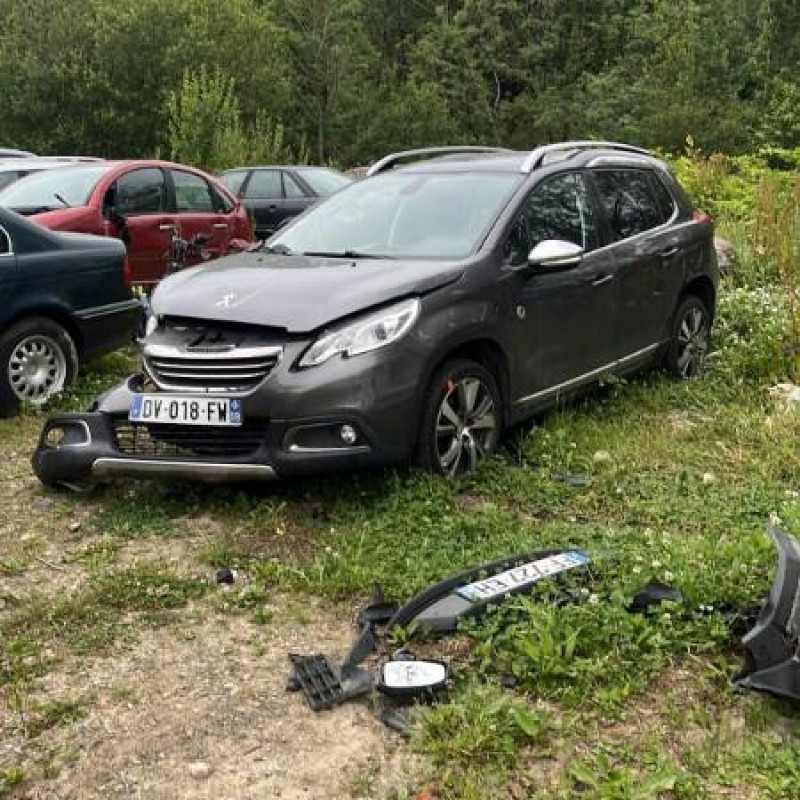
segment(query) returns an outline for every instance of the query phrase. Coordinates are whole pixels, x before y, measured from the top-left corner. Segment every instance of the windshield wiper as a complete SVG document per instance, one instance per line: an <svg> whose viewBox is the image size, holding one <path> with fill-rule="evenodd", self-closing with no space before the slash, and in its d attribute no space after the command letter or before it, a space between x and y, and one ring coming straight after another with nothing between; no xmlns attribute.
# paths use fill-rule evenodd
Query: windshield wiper
<svg viewBox="0 0 800 800"><path fill-rule="evenodd" d="M53 195L57 200L65 206L65 207L69 208L73 207L58 193L54 191Z"/></svg>
<svg viewBox="0 0 800 800"><path fill-rule="evenodd" d="M302 255L312 257L354 258L357 259L392 259L392 256L381 254L357 251L348 249L343 251L313 251L303 252Z"/></svg>

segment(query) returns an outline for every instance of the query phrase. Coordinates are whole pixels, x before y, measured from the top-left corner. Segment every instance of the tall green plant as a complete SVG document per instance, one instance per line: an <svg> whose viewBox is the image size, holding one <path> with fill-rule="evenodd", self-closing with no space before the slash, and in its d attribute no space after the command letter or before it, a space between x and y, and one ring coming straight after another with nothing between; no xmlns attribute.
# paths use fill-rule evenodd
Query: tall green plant
<svg viewBox="0 0 800 800"><path fill-rule="evenodd" d="M757 253L774 263L780 285L789 305L789 325L785 336L789 366L792 378L800 378L800 179L796 180L791 192L782 192L775 179L768 175L763 180L759 189L753 231L753 242Z"/></svg>
<svg viewBox="0 0 800 800"><path fill-rule="evenodd" d="M203 64L197 72L185 71L179 90L170 93L167 103L169 116L168 128L170 151L174 159L210 170L217 168L221 142L225 140L227 147L231 147L239 125L239 109L234 93L234 79L226 76L219 70L209 72Z"/></svg>
<svg viewBox="0 0 800 800"><path fill-rule="evenodd" d="M260 163L308 162L308 154L302 143L295 151L286 144L284 125L259 111L250 125L243 121L235 91L235 81L218 70L210 72L203 66L197 72L186 72L179 89L171 93L168 99L169 133L170 153L175 160L196 165L211 172L218 172L231 167Z"/></svg>

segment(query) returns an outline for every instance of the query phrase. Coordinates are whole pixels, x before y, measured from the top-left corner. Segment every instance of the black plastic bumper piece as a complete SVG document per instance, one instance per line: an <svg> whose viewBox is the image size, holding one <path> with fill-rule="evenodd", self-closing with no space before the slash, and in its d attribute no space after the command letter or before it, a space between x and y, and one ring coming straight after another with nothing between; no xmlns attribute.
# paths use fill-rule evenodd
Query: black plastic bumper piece
<svg viewBox="0 0 800 800"><path fill-rule="evenodd" d="M337 706L349 700L370 692L373 684L370 674L366 671L339 667L324 655L303 656L292 653L289 657L293 667L293 681L302 691L311 709L317 712Z"/></svg>
<svg viewBox="0 0 800 800"><path fill-rule="evenodd" d="M745 651L745 666L735 680L739 686L766 692L800 702L800 543L785 531L775 526L769 526L768 532L777 550L777 568L769 596L761 609L755 625L741 640Z"/></svg>

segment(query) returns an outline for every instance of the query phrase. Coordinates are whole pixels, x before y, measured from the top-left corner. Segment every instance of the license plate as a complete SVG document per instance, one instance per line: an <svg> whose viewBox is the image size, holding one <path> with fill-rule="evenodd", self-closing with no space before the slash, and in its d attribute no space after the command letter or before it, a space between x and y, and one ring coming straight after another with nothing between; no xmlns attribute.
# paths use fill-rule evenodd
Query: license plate
<svg viewBox="0 0 800 800"><path fill-rule="evenodd" d="M589 560L588 556L579 551L569 551L524 564L459 588L456 592L466 599L475 602L482 602L516 589L529 585L549 576L586 564Z"/></svg>
<svg viewBox="0 0 800 800"><path fill-rule="evenodd" d="M204 398L171 395L149 394L135 394L132 400L129 413L129 420L136 422L201 426L241 426L243 422L241 400L230 398Z"/></svg>

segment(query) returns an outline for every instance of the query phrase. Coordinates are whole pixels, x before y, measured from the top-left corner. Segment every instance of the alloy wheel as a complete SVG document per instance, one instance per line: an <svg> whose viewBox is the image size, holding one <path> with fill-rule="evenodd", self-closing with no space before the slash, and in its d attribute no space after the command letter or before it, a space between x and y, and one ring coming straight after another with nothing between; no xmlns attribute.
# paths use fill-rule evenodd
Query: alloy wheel
<svg viewBox="0 0 800 800"><path fill-rule="evenodd" d="M7 366L9 382L12 390L20 400L35 405L41 405L52 395L64 388L67 372L67 360L62 347L51 337L35 333L24 338L17 343L12 352Z"/></svg>
<svg viewBox="0 0 800 800"><path fill-rule="evenodd" d="M494 446L498 432L498 418L492 393L485 383L476 377L465 377L456 381L449 380L438 413L436 423L436 452L443 474L450 478L460 478L472 472L480 461Z"/></svg>
<svg viewBox="0 0 800 800"><path fill-rule="evenodd" d="M693 306L688 309L679 326L677 338L678 347L677 360L678 373L684 378L694 377L701 371L709 349L709 337L710 331L706 315L699 307Z"/></svg>

